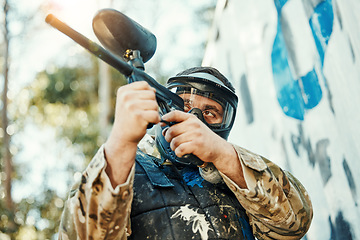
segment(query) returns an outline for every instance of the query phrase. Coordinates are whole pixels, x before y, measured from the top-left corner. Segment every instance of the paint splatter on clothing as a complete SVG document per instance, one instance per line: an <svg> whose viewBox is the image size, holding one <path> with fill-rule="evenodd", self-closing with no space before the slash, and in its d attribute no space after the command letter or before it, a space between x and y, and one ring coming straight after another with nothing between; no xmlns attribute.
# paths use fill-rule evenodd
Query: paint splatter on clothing
<svg viewBox="0 0 360 240"><path fill-rule="evenodd" d="M183 178L187 185L192 186L192 187L196 185L203 188L202 183L204 180L200 175L199 171L188 171L184 173L183 174Z"/></svg>
<svg viewBox="0 0 360 240"><path fill-rule="evenodd" d="M229 178L220 172L227 186L233 193L246 211L254 236L258 239L274 239L285 240L300 239L309 228L313 214L311 202L307 192L298 180L289 173L283 170L269 160L240 147L234 146L243 168L243 172L248 188L243 190ZM109 179L105 172L106 162L102 146L83 174L81 181L75 184L70 192L69 198L66 203L59 230L59 239L127 239L131 234L130 214L134 194L133 190L135 171L135 166L131 171L126 182L113 189ZM208 234L214 233L210 230L207 231L209 221L205 219L203 213L198 212L186 204L182 206L174 206L175 210L173 214L169 216L172 220L181 219L192 226L194 233L200 233L201 239L207 239ZM201 188L205 183L197 178L192 179L191 174L183 175L184 180L189 186ZM246 226L240 230L245 234L250 231ZM245 236L244 239L252 239Z"/></svg>
<svg viewBox="0 0 360 240"><path fill-rule="evenodd" d="M184 206L181 206L179 210L174 214L171 217L171 219L175 218L179 218L184 221L185 221L187 225L192 225L192 229L194 233L199 232L202 240L207 240L208 238L208 232L213 229L210 229L210 224L206 219L206 218L205 214L201 214L199 213L195 210L190 208L188 203Z"/></svg>

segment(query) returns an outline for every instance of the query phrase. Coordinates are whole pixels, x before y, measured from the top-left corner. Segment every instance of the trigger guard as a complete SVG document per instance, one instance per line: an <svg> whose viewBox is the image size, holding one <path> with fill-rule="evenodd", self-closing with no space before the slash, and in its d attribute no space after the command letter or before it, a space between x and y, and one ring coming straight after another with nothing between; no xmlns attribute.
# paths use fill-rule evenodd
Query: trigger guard
<svg viewBox="0 0 360 240"><path fill-rule="evenodd" d="M205 163L196 156L192 154L187 154L182 157L175 160L178 161L180 163L188 165L192 164L193 165L200 166L204 164Z"/></svg>

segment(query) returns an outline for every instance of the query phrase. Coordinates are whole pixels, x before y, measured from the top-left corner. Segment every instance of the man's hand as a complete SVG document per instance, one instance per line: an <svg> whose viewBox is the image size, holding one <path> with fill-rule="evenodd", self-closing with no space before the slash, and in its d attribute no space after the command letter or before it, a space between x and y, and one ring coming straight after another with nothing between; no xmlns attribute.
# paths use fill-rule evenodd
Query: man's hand
<svg viewBox="0 0 360 240"><path fill-rule="evenodd" d="M170 122L176 122L178 123L166 129L164 132L165 139L170 143L170 147L179 158L187 154L193 154L205 162L212 162L216 168L234 181L241 187L247 187L243 177L242 167L236 152L231 144L216 134L195 116L196 115L179 111L173 111L161 117L164 120Z"/></svg>
<svg viewBox="0 0 360 240"><path fill-rule="evenodd" d="M180 157L191 153L195 155L205 162L216 162L221 156L223 145L227 145L226 141L217 135L202 122L194 115L192 114L179 111L173 111L161 117L164 120L170 122L177 122L177 123L164 131L166 141L170 142L170 146L177 156Z"/></svg>
<svg viewBox="0 0 360 240"><path fill-rule="evenodd" d="M109 137L105 144L105 153L108 165L106 169L113 186L120 184L126 181L131 168L135 160L137 145L146 133L146 130L149 123L157 124L160 120L160 117L158 111L158 105L156 101L155 89L149 86L149 84L144 81L136 82L120 87L117 92L115 115L115 120Z"/></svg>

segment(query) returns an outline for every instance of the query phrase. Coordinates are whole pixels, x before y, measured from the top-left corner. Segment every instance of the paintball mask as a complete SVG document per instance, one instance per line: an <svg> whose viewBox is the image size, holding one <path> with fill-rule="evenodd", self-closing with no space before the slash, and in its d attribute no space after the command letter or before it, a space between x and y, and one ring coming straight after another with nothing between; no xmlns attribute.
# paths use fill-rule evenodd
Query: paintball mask
<svg viewBox="0 0 360 240"><path fill-rule="evenodd" d="M184 101L184 111L194 114L214 132L224 139L227 139L233 125L235 118L238 99L234 92L229 88L220 80L211 74L203 72L197 72L186 75L180 75L170 78L167 83L167 88L181 97ZM186 156L182 158L177 157L171 149L169 144L162 135L162 128L158 127L156 131L156 139L160 152L167 158L183 164L190 164L201 165L202 161L199 159L190 159Z"/></svg>

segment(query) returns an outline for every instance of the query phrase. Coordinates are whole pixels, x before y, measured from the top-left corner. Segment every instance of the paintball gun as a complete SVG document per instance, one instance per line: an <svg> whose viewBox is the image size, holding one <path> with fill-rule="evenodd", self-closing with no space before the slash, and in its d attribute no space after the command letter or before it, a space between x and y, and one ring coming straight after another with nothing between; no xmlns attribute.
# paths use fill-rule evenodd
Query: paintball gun
<svg viewBox="0 0 360 240"><path fill-rule="evenodd" d="M69 37L84 48L117 70L127 78L128 83L139 81L146 81L152 87L156 89L156 99L158 103L160 114L163 115L173 110L184 111L184 104L183 99L160 84L145 72L144 63L148 61L153 55L156 49L156 38L153 34L136 22L120 12L113 9L103 9L98 12L93 19L93 29L96 36L104 48L73 29L63 22L51 14L47 15L45 21L58 30ZM182 157L182 163L189 164L202 165L203 161L191 154Z"/></svg>

